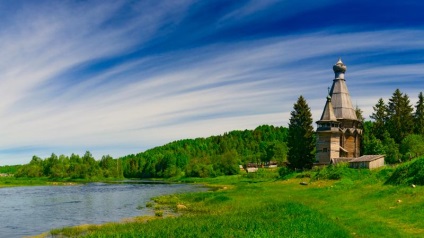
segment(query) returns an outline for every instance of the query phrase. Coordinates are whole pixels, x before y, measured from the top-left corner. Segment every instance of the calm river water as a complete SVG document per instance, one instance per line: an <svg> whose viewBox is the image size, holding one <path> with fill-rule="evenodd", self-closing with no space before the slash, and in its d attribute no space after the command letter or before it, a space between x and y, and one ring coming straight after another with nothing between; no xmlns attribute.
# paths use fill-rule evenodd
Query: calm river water
<svg viewBox="0 0 424 238"><path fill-rule="evenodd" d="M96 183L91 183L86 185L66 186L46 186L26 187L0 188L0 237L20 237L39 234L55 228L60 228L66 226L72 226L89 223L94 224L115 221L119 221L124 218L142 215L153 214L149 209L136 210L138 206L144 206L153 197L167 194L205 190L205 188L186 184L162 184L124 183L118 184Z"/></svg>

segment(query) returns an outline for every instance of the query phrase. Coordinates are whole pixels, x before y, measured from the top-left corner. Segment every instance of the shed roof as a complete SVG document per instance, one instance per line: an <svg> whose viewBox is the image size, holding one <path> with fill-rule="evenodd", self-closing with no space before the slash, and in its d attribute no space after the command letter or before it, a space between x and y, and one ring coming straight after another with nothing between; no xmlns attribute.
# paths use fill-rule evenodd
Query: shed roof
<svg viewBox="0 0 424 238"><path fill-rule="evenodd" d="M363 155L363 156L356 158L348 162L351 162L349 163L358 162L369 162L382 158L384 158L384 155Z"/></svg>

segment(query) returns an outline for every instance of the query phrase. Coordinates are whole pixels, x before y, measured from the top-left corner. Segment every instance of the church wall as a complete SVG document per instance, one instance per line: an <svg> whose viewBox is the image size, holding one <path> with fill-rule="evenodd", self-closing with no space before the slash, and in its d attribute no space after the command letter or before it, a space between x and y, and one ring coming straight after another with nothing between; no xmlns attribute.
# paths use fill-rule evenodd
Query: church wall
<svg viewBox="0 0 424 238"><path fill-rule="evenodd" d="M333 158L338 158L340 153L339 149L340 139L339 134L337 133L325 132L321 132L317 134L317 136L316 159L321 163L330 163L330 159Z"/></svg>
<svg viewBox="0 0 424 238"><path fill-rule="evenodd" d="M356 140L355 145L356 145L356 149L355 153L356 152L354 157L359 157L361 156L360 152L361 144L361 137L358 133L356 136Z"/></svg>
<svg viewBox="0 0 424 238"><path fill-rule="evenodd" d="M345 134L342 139L344 143L341 146L348 151L347 155L344 156L349 157L359 157L360 155L360 135L355 133L356 134Z"/></svg>
<svg viewBox="0 0 424 238"><path fill-rule="evenodd" d="M348 152L347 157L355 157L355 155L354 153L356 148L355 141L355 137L352 135L345 135L345 142L344 147Z"/></svg>

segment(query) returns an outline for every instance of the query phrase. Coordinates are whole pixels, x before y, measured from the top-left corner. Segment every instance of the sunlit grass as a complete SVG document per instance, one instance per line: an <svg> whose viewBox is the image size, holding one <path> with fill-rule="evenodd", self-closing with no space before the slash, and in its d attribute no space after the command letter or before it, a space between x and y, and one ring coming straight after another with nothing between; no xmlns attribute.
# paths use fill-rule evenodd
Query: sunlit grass
<svg viewBox="0 0 424 238"><path fill-rule="evenodd" d="M24 178L16 178L12 176L10 177L0 177L0 188L3 187L23 186L30 186L45 185L49 185L50 183L47 178L35 178L37 179L31 178L32 179Z"/></svg>
<svg viewBox="0 0 424 238"><path fill-rule="evenodd" d="M122 223L113 223L100 226L55 230L54 235L94 237L422 237L424 233L424 188L420 186L415 188L403 186L384 185L384 181L389 177L393 169L389 168L372 171L341 168L341 178L337 180L313 178L318 171L307 172L310 174L297 174L286 180L275 180L276 171L270 172L262 171L263 175L250 176L244 175L203 179L184 179L188 182L206 183L215 189L205 192L162 196L154 199L151 208L159 207L157 211L165 211L162 217L153 217ZM178 212L179 216L169 216L173 212ZM305 180L309 185L299 185Z"/></svg>
<svg viewBox="0 0 424 238"><path fill-rule="evenodd" d="M56 179L58 178L53 179L46 177L31 178L21 177L17 178L12 176L6 177L0 177L0 187L6 187L29 186L43 186L47 185L51 186L60 185L60 186L67 185L72 185L83 184L93 182L105 182L118 181L122 178L117 179L117 178L85 179L70 179L72 178Z"/></svg>

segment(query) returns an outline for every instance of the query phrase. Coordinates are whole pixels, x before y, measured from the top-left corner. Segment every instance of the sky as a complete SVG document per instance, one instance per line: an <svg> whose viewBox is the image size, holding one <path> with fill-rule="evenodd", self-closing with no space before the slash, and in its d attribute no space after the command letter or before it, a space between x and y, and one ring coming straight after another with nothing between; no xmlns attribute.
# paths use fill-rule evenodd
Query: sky
<svg viewBox="0 0 424 238"><path fill-rule="evenodd" d="M177 140L217 135L233 130L253 129L260 125L287 126L293 106L300 95L304 95L316 122L321 115L334 75L332 68L340 56L347 66L346 81L354 106L361 107L367 120L379 98L383 98L386 102L397 88L410 97L411 105L415 105L419 92L424 91L424 1L310 0L269 0L205 1L183 0L168 1L150 0L93 1L89 0L39 1L3 0L0 6L0 165L27 164L34 154L43 158L52 154L83 154L88 150L99 160L103 154L118 157L139 152Z"/></svg>

